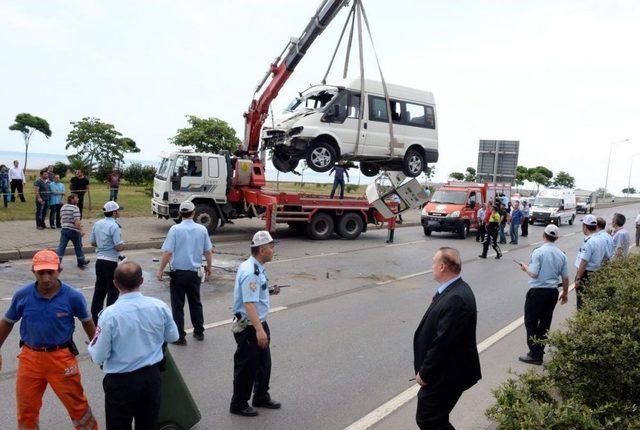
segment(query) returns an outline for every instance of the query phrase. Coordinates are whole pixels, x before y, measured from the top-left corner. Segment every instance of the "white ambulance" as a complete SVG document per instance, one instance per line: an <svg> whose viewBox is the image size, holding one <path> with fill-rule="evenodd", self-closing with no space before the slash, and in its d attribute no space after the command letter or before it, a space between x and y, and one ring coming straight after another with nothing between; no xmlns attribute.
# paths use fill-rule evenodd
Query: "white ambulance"
<svg viewBox="0 0 640 430"><path fill-rule="evenodd" d="M573 191L569 189L555 188L548 188L550 189L541 190L537 195L531 207L531 212L529 221L531 225L537 222L546 224L553 223L559 226L565 222L572 225L576 217L576 197Z"/></svg>

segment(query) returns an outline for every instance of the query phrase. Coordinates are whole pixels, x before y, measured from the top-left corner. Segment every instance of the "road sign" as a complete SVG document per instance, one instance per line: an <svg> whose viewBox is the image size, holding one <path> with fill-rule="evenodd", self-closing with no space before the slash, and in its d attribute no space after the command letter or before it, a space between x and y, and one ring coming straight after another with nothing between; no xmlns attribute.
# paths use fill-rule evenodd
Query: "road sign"
<svg viewBox="0 0 640 430"><path fill-rule="evenodd" d="M515 176L519 153L519 141L487 140L480 140L479 147L477 170L476 174L478 182L509 183L513 185L515 181Z"/></svg>

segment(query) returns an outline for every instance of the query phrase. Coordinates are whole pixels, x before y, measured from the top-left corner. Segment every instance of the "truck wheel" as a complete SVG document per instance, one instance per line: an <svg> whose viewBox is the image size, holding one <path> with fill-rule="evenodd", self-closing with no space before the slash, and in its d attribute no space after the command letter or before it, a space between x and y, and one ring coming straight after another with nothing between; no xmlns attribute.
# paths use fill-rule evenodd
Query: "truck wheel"
<svg viewBox="0 0 640 430"><path fill-rule="evenodd" d="M571 219L570 219L568 223L569 225L573 225L575 219L575 215L573 215Z"/></svg>
<svg viewBox="0 0 640 430"><path fill-rule="evenodd" d="M379 174L380 170L380 167L372 163L364 162L360 162L360 169L363 174L367 177L373 177Z"/></svg>
<svg viewBox="0 0 640 430"><path fill-rule="evenodd" d="M277 170L285 173L293 171L298 166L299 160L292 158L286 154L279 151L275 151L272 158L272 161Z"/></svg>
<svg viewBox="0 0 640 430"><path fill-rule="evenodd" d="M311 239L318 240L325 240L329 238L332 234L334 230L334 223L333 219L329 214L322 212L318 212L313 216L311 220L307 225L306 230L307 230L307 234Z"/></svg>
<svg viewBox="0 0 640 430"><path fill-rule="evenodd" d="M196 205L194 213L194 221L206 227L209 235L213 235L218 225L219 218L215 208L205 204Z"/></svg>
<svg viewBox="0 0 640 430"><path fill-rule="evenodd" d="M330 170L334 166L337 161L337 154L334 148L327 140L319 139L312 144L308 150L306 157L307 165L313 170L317 172L325 172Z"/></svg>
<svg viewBox="0 0 640 430"><path fill-rule="evenodd" d="M424 171L425 163L423 155L415 148L409 148L406 152L403 159L402 168L404 174L408 177L417 177Z"/></svg>
<svg viewBox="0 0 640 430"><path fill-rule="evenodd" d="M159 430L182 430L182 427L172 423L168 423L170 424L160 424Z"/></svg>
<svg viewBox="0 0 640 430"><path fill-rule="evenodd" d="M432 231L427 227L423 227L424 232L425 236L431 236Z"/></svg>
<svg viewBox="0 0 640 430"><path fill-rule="evenodd" d="M460 239L466 239L467 236L469 231L469 227L465 222L457 231L457 237Z"/></svg>
<svg viewBox="0 0 640 430"><path fill-rule="evenodd" d="M361 216L355 213L351 212L350 213L346 213L339 218L338 223L336 230L339 235L346 239L352 240L357 238L361 233L364 227L364 223Z"/></svg>

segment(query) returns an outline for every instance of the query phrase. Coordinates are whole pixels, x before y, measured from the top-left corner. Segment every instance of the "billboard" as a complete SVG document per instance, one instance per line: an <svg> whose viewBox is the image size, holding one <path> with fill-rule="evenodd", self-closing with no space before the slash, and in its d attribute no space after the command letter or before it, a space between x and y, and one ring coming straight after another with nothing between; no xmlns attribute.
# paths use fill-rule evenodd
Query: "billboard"
<svg viewBox="0 0 640 430"><path fill-rule="evenodd" d="M491 140L480 140L479 145L478 160L476 177L478 182L503 183L509 183L514 185L515 179L516 168L518 164L519 148L519 141Z"/></svg>

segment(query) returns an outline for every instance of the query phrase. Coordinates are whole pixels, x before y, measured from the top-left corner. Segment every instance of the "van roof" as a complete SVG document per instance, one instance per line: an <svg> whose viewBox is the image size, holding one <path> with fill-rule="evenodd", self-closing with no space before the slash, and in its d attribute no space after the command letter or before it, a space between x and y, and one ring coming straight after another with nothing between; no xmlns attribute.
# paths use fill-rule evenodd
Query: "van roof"
<svg viewBox="0 0 640 430"><path fill-rule="evenodd" d="M433 93L422 90L394 84L386 83L388 92L390 97L417 101L430 104L431 105L435 105ZM342 87L354 90L361 90L361 82L360 78L352 78L333 82L327 84L332 86ZM366 91L372 93L380 95L384 95L382 82L377 80L365 79L364 87Z"/></svg>

